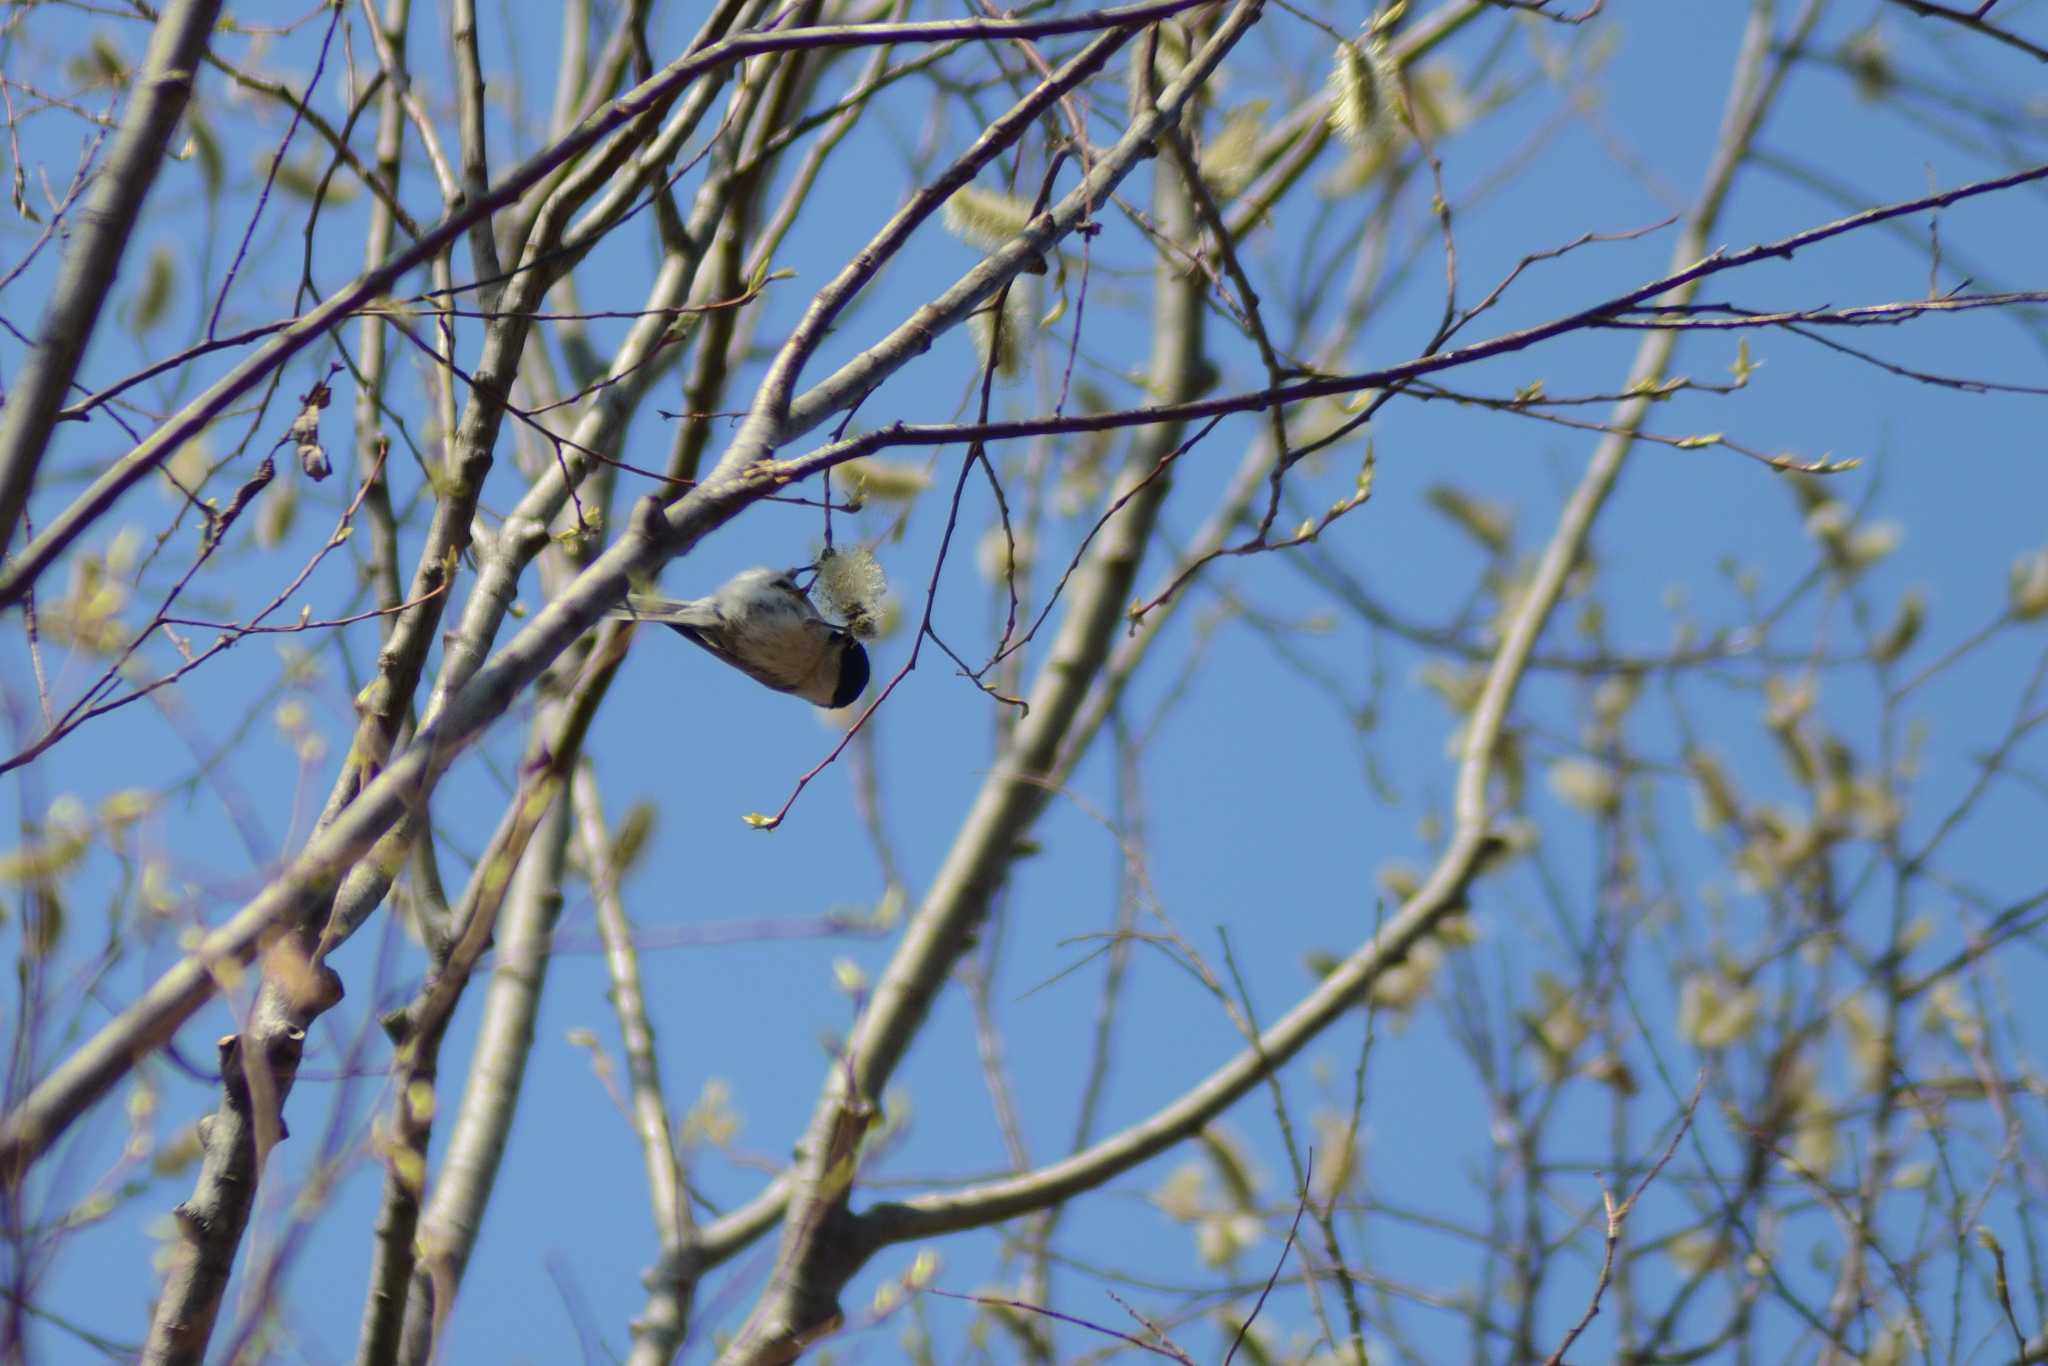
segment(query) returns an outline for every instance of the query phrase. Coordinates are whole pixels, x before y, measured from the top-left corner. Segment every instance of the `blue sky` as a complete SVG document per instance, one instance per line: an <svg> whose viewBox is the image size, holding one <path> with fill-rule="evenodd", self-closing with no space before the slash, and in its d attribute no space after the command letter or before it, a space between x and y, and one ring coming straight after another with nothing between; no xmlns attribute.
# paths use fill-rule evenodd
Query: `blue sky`
<svg viewBox="0 0 2048 1366"><path fill-rule="evenodd" d="M1417 678L1426 655L1389 633L1373 633L1280 554L1230 562L1166 634L1128 714L1135 730L1158 724L1124 800L1106 751L1055 798L985 936L1001 941L993 993L1024 1131L1034 1161L1065 1152L1125 855L1141 831L1147 893L1215 966L1229 948L1261 1019L1282 1013L1309 985L1304 955L1346 951L1371 930L1382 864L1432 856L1452 781L1450 717ZM740 819L776 807L836 733L673 638L643 633L592 732L589 751L616 821L637 800L658 808L655 839L627 886L670 1092L678 1109L715 1077L729 1083L745 1128L692 1169L706 1203L730 1209L755 1191L800 1134L854 1003L834 985L834 962L879 974L894 934L691 947L681 940L720 923L801 920L875 905L887 892L842 761L806 792L787 825L770 836ZM1643 229L1696 185L1712 147L1744 7L1615 3L1586 35L1487 15L1442 55L1452 69L1524 75L1553 51L1569 73L1475 124L1443 148L1465 301L1477 298L1525 254L1589 232ZM1925 593L1928 623L1908 673L1997 615L2014 557L2040 547L2048 490L2039 396L1965 394L1882 373L1779 333L1750 339L1754 380L1729 398L1689 395L1653 413L1652 426L1806 457L1861 458L1835 494L1897 522L1901 545L1858 592L1879 610ZM638 1149L572 1031L592 1030L616 1067L616 1030L586 888L572 881L520 1117L451 1329L450 1361L576 1360L622 1351L654 1247ZM130 787L169 790L132 836L137 855L161 859L193 914L222 918L303 838L347 745L350 697L374 656L374 627L318 644L311 681L292 687L320 753L305 753L274 724L290 647L252 638L177 688L174 715L146 703L94 723L0 787L13 822ZM1882 4L1831 5L1814 47L1823 54L1875 20L1903 70L2011 115L1995 138L1932 98L1873 104L1816 61L1798 69L1716 241L1734 248L2044 158L2040 67ZM1608 642L1654 653L1672 644L1682 618L1704 630L1743 620L1742 572L1769 602L1791 589L1816 561L1787 481L1727 450L1643 446L1593 538ZM1594 443L1583 433L1452 404L1393 402L1372 426L1378 480L1370 503L1315 548L1408 618L1439 625L1463 609L1485 564L1474 545L1427 505L1444 483L1513 509L1519 553L1534 553ZM1498 1153L1444 1000L1375 1024L1364 1145L1373 1194L1466 1227L1482 1227L1484 1179ZM1591 825L1543 789L1541 762L1573 744L1576 684L1533 676L1522 694L1543 863L1482 883L1473 963L1510 1028L1536 968L1570 963L1552 900L1584 912L1598 869ZM888 832L914 904L991 764L992 706L933 651L872 724ZM335 962L350 989L319 1024L279 1158L290 1178L319 1158L329 1139L358 1153L379 1110L388 1048L374 1022L417 984L420 954L381 916ZM908 1127L874 1177L875 1194L972 1179L1008 1165L980 1071L973 1020L958 984L942 998L898 1080ZM933 92L908 83L823 179L769 291L761 337L772 340L913 183L904 153L920 146ZM1230 1056L1240 1039L1211 994L1161 954L1135 954L1102 1127L1144 1117ZM2044 647L2041 632L2008 631L1912 699L1930 730L1908 831L1927 831L2009 727ZM152 1293L155 1235L190 1176L169 1177L68 1237L41 1287L51 1311L119 1340L139 1339ZM116 293L117 308L159 246L179 268L169 320L143 340L111 318L86 363L89 383L184 345L201 325L194 276L218 280L243 221L209 222L192 162L166 167ZM352 1355L381 1172L360 1155L307 1235L288 1284L284 1360ZM1846 305L1924 295L1931 250L1924 217L1896 232L1862 232L1710 286L1705 296L1755 307ZM1185 1229L1148 1197L1190 1149L1133 1172L1071 1212L1063 1246L1164 1285L1216 1285ZM1746 953L1786 933L1692 831L1681 791L1655 807L1678 849L1669 951ZM2039 312L1928 317L1852 338L1902 365L2027 385L2042 382ZM1944 287L2037 288L2048 235L2039 187L1984 198L1940 220ZM1669 230L1538 267L1470 335L1532 324L1621 292L1665 269ZM1687 678L1677 696L1750 792L1793 804L1799 792L1760 727L1754 668ZM2038 889L2041 791L2004 787L1947 853L1995 901ZM933 223L890 268L807 374L812 380L948 283L977 258ZM1539 379L1551 394L1612 390L1637 342L1634 332L1568 338L1455 376L1455 384L1503 395ZM1146 249L1126 220L1111 219L1095 246L1087 362L1108 371L1138 365L1150 340L1130 311ZM248 612L293 571L347 499L346 479L299 485L299 527L275 552L248 552L186 602L192 616ZM813 509L762 505L671 568L663 583L679 595L752 564L808 557L820 528ZM1395 235L1422 242L1414 269L1343 360L1361 370L1413 355L1442 306L1441 258L1412 194ZM496 823L528 715L523 707L435 799L452 882ZM1406 1283L1451 1296L1476 1291L1470 1245L1390 1218L1367 1220L1346 1253ZM971 658L987 654L999 622L972 546L992 511L972 480L935 620ZM270 205L225 315L227 326L288 312L301 257L296 200ZM862 422L959 417L974 359L963 336L914 363L861 412ZM101 1107L39 1177L45 1218L94 1190L124 1141L123 1090ZM1226 421L1176 469L1164 525L1189 536L1258 425ZM1316 33L1275 9L1231 75L1224 102L1287 94L1259 84L1279 53L1296 64L1298 94L1321 83ZM1586 1164L1557 1188L1597 1207L1597 1167L1609 1156L1606 1095L1589 1083L1567 1090L1551 1159ZM1346 1101L1366 1021L1356 1014L1283 1076L1296 1121ZM633 308L649 280L652 223L637 221L578 275L584 309ZM488 23L487 61L515 63L528 89L494 88L499 116L523 97L536 119L554 51L553 24ZM213 72L201 82L235 184L283 134L269 108L229 100ZM944 524L935 491L876 549L914 613ZM1229 620L1203 633L1216 589L1290 623L1325 614L1331 629L1286 638L1336 684L1338 697L1276 655L1267 637ZM104 421L63 432L33 510L46 518L76 485L69 477L127 449ZM77 1024L87 1031L176 958L175 934L136 939ZM66 887L75 955L122 891L121 860L98 850ZM1270 1100L1243 1102L1223 1126L1250 1148L1275 1207L1289 1200ZM362 198L328 211L310 254L331 289L360 267ZM1701 1063L1668 1037L1675 990L1652 954L1628 978L1636 1004L1657 1026L1680 1090ZM1810 596L1782 626L1784 648L1853 649L1851 604ZM761 1281L767 1243L722 1270L700 1300L710 1331L731 1331ZM955 1292L1000 1284L999 1245L989 1234L945 1240L938 1285ZM83 45L92 16L42 15L5 53L10 74ZM1860 746L1878 715L1865 672L1821 676L1825 714ZM43 115L23 126L23 159L61 185L76 157L78 123ZM1595 1267L1574 1253L1548 1289L1538 1340L1553 1341L1581 1310ZM1405 1310L1400 1321L1425 1360L1466 1349L1457 1311ZM1275 298L1294 276L1292 219L1253 243L1246 261ZM671 435L667 378L628 436L628 460L662 464ZM337 556L304 587L316 618L360 610L349 561ZM40 310L55 258L48 252L0 295L0 314L24 332ZM1052 1283L1061 1311L1126 1326L1100 1284L1066 1269ZM18 630L6 632L0 674L18 739L35 695ZM1732 335L1687 338L1675 369L1725 383L1737 350ZM205 1089L152 1063L166 1137L201 1110ZM1630 719L1643 754L1676 761L1669 699L1654 696ZM2023 1059L2048 1024L2012 961L2009 1038ZM264 62L302 82L313 68L319 23L272 41ZM1680 1102L1645 1072L1634 1143L1648 1152ZM1257 383L1255 353L1211 320L1226 387ZM327 361L317 350L285 374L258 449ZM1362 450L1343 445L1309 481L1308 503L1349 486ZM1968 916L1931 896L1929 958L1962 942ZM914 1248L879 1257L848 1291L856 1315L880 1281L904 1274ZM476 1025L477 991L444 1050L450 1106ZM173 507L153 489L121 506L117 522L155 533ZM179 1035L202 1064L230 1021L217 1005ZM842 1350L891 1360L905 1318L849 1338ZM101 1360L74 1335L38 1331L37 1360ZM1679 1223L1684 1178L1644 1211L1645 1238ZM1267 1322L1283 1336L1312 1323L1298 1293L1274 1301ZM963 1351L958 1307L928 1303L946 1359ZM351 390L339 385L324 432L338 456L346 447ZM1261 1276L1280 1253L1269 1235L1245 1255L1235 1278ZM1821 1279L1799 1223L1788 1232L1787 1266ZM1801 164L1849 189L1852 204L1772 167ZM418 422L419 366L401 354L400 405ZM284 1206L261 1212L260 1249L291 1234ZM676 50L694 20L665 11L657 54ZM1085 522L1049 529L1044 563L1057 564ZM517 496L505 459L484 497L501 512ZM1199 1360L1221 1360L1213 1324L1181 1339ZM1357 232L1364 206L1336 203L1324 232ZM195 757L244 736L209 778L193 781ZM423 168L407 166L406 202L434 212ZM89 678L91 661L59 661L58 696ZM1880 930L1886 905L1859 903L1852 936ZM1000 392L1012 411L1036 411L1035 380ZM903 633L876 646L879 677L902 662ZM530 132L501 126L498 155L524 154ZM957 115L932 135L950 150L972 133ZM2015 1240L2013 1211L1995 1199L1985 1218ZM10 265L34 238L14 222L6 231ZM1571 647L1569 604L1545 647ZM167 409L193 390L164 386L146 400ZM314 102L332 114L338 58ZM0 346L0 373L17 373L18 342ZM864 537L887 529L888 508L865 514ZM1654 173L1650 185L1618 164L1618 151ZM1349 710L1371 701L1375 724L1360 730Z"/></svg>

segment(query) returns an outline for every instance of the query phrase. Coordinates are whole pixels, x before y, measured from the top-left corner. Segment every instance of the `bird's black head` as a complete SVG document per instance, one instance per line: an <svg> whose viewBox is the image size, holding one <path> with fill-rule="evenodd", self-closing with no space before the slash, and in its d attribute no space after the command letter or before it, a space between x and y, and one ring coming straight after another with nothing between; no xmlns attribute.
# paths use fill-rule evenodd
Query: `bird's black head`
<svg viewBox="0 0 2048 1366"><path fill-rule="evenodd" d="M870 666L867 654L861 642L849 634L845 639L845 646L841 653L838 681L829 706L835 709L850 705L860 697L870 680Z"/></svg>

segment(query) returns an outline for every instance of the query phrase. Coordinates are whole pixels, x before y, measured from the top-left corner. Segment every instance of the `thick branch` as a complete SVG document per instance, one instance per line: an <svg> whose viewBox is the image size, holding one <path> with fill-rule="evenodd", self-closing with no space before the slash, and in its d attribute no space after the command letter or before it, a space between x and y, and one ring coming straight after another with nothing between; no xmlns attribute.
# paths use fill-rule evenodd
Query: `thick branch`
<svg viewBox="0 0 2048 1366"><path fill-rule="evenodd" d="M217 1234L222 1225L237 1231L247 1223L262 1166L265 1127L254 1107L268 1097L252 1098L252 1089L270 1091L296 1074L304 1044L304 1033L293 1030L268 1037L261 1059L248 1059L242 1034L228 1034L218 1041L224 1095L216 1111L199 1122L203 1168L193 1196L174 1210L176 1236L167 1246L168 1266L142 1359L149 1366L194 1366L203 1361L240 1239ZM269 1137L283 1138L281 1129Z"/></svg>
<svg viewBox="0 0 2048 1366"><path fill-rule="evenodd" d="M420 1214L416 1240L424 1261L414 1272L397 1360L414 1363L427 1361L438 1323L444 1321L478 1236L515 1115L533 1043L536 1017L550 959L553 927L562 905L561 884L569 825L567 800L557 795L521 863L496 931L495 960L466 1084L433 1193Z"/></svg>

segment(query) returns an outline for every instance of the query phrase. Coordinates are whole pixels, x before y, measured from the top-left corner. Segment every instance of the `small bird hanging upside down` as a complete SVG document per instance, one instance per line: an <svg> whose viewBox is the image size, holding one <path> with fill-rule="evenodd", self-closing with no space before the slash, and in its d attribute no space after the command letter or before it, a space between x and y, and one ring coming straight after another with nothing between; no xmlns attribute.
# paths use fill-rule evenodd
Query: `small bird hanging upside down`
<svg viewBox="0 0 2048 1366"><path fill-rule="evenodd" d="M666 625L769 688L801 697L821 708L843 708L858 699L871 678L866 648L848 629L826 621L794 578L797 571L753 568L736 575L708 597L679 601L634 593L609 616Z"/></svg>

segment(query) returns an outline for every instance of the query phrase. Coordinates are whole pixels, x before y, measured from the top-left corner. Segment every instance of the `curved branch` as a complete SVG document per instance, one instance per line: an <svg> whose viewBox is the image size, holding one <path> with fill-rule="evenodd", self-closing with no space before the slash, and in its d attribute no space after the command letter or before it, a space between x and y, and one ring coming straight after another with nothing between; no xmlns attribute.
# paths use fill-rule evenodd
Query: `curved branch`
<svg viewBox="0 0 2048 1366"><path fill-rule="evenodd" d="M1495 756L1511 703L1537 641L1563 595L1566 579L1585 551L1592 528L1633 446L1633 433L1652 401L1640 392L1621 402L1560 518L1488 671L1479 702L1469 719L1455 787L1453 835L1423 884L1392 919L1249 1047L1152 1116L1070 1157L1023 1175L873 1208L861 1216L862 1233L882 1245L988 1225L1051 1205L1102 1184L1192 1134L1281 1066L1369 992L1374 982L1465 903L1466 890L1496 845L1486 798ZM1731 94L1717 156L1673 256L1679 262L1696 259L1718 218L1721 205L1782 76L1784 61L1763 72L1771 35L1768 22L1754 17ZM1661 331L1645 338L1630 371L1645 392L1668 370L1677 334ZM1688 283L1673 299L1682 303L1694 286Z"/></svg>

